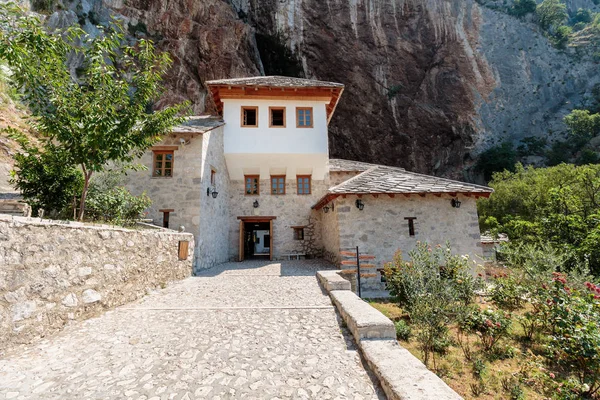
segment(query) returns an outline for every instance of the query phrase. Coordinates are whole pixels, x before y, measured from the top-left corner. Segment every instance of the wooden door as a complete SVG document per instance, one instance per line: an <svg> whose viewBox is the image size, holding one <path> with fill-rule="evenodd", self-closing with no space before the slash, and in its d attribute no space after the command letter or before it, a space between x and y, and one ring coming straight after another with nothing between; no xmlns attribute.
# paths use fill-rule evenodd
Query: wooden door
<svg viewBox="0 0 600 400"><path fill-rule="evenodd" d="M239 256L238 258L240 262L244 261L244 256L245 234L245 225L243 220L240 220L239 233Z"/></svg>
<svg viewBox="0 0 600 400"><path fill-rule="evenodd" d="M273 258L273 220L271 220L269 221L270 225L269 233L270 235L270 244L269 248L270 248L269 258L272 262Z"/></svg>

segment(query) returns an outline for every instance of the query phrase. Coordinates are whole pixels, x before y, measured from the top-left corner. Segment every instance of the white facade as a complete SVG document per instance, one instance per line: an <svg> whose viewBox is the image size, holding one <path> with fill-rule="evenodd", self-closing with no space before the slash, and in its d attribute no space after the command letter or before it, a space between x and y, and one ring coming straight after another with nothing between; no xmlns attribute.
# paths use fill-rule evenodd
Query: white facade
<svg viewBox="0 0 600 400"><path fill-rule="evenodd" d="M311 175L314 180L324 180L329 151L326 107L327 101L285 100L233 99L223 99L223 118L226 123L224 130L224 149L229 173L232 180L243 180L244 175L260 174L261 178L266 178L273 173L294 177L298 175ZM242 110L245 106L258 108L258 127L242 127ZM296 107L312 108L313 127L297 127L296 114ZM270 107L285 107L285 127L270 127Z"/></svg>

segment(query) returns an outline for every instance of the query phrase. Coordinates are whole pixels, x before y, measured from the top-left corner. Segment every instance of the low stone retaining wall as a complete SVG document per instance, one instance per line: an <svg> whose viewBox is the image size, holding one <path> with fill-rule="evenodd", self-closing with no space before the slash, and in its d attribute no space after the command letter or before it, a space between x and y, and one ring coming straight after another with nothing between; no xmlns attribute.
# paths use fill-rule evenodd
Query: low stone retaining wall
<svg viewBox="0 0 600 400"><path fill-rule="evenodd" d="M169 282L191 276L194 244L193 234L167 231L133 230L85 224L0 215L0 353L10 345L18 343L28 343L36 338L46 336L61 329L69 320L84 319L97 314L103 310L127 303L142 297L150 290L164 286ZM187 242L188 251L179 252L181 242Z"/></svg>
<svg viewBox="0 0 600 400"><path fill-rule="evenodd" d="M395 333L393 322L377 310L366 303L350 290L350 283L344 284L338 279L343 279L334 271L319 271L317 276L323 286L327 290L335 305L354 337L365 359L373 372L377 376L389 400L423 400L427 399L446 400L456 400L463 399L435 374L427 369L423 363L398 344Z"/></svg>

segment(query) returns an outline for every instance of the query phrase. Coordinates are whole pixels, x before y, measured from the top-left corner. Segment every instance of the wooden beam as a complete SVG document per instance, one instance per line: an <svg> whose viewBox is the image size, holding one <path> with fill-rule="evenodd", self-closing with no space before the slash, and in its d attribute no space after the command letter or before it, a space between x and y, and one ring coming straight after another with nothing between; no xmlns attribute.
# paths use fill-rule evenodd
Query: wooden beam
<svg viewBox="0 0 600 400"><path fill-rule="evenodd" d="M391 198L395 198L395 194L389 194L387 195Z"/></svg>

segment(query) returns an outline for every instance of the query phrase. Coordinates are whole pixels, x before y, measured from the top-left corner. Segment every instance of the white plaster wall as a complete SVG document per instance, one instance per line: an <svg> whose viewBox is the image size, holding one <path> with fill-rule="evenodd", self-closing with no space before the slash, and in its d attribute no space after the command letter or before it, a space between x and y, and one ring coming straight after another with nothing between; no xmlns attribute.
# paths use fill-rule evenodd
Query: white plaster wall
<svg viewBox="0 0 600 400"><path fill-rule="evenodd" d="M288 176L299 174L312 174L314 180L323 180L326 174L326 167L328 159L328 133L326 107L326 101L284 100L251 100L225 99L223 103L223 117L226 123L224 146L230 176L232 180L242 180L244 174L260 173L266 175L273 169L285 169ZM258 106L258 127L241 127L241 106ZM296 107L313 107L313 128L296 128ZM269 107L286 107L286 127L269 127Z"/></svg>
<svg viewBox="0 0 600 400"><path fill-rule="evenodd" d="M297 253L305 253L314 257L321 257L323 246L321 236L322 231L321 224L321 217L322 211L315 211L310 208L320 199L327 189L325 181L312 181L312 195L297 195L296 182L295 176L286 180L286 195L270 195L270 179L264 179L260 181L260 196L245 196L244 181L231 181L230 204L230 219L229 247L231 260L237 260L239 248L239 223L238 216L273 216L277 217L273 222L273 254L275 259L281 259L284 254ZM305 240L294 240L294 234L292 226L305 226ZM259 208L254 209L253 204L256 199L259 203Z"/></svg>
<svg viewBox="0 0 600 400"><path fill-rule="evenodd" d="M445 195L438 197L429 194L424 198L417 195L408 197L395 195L397 197L380 196L376 198L369 196L361 197L365 205L363 212L355 207L356 196L349 196L345 199L341 198L336 199L335 212L339 221L340 245L341 249L352 249L359 246L361 252L375 255L377 264L381 265L392 260L397 250L402 250L405 259L409 250L414 249L417 241L426 242L432 245L450 243L453 253L467 254L481 264L482 253L476 203L474 199L459 195L462 206L458 209L450 207L451 196ZM415 217L415 237L409 237L408 222L405 217Z"/></svg>
<svg viewBox="0 0 600 400"><path fill-rule="evenodd" d="M228 240L229 232L230 182L223 151L223 127L219 127L203 134L202 141L201 164L201 179L196 185L200 191L199 202L200 206L199 227L197 232L194 271L209 268L229 260ZM209 187L219 192L217 198L206 195ZM214 187L211 184L211 168L216 171Z"/></svg>

